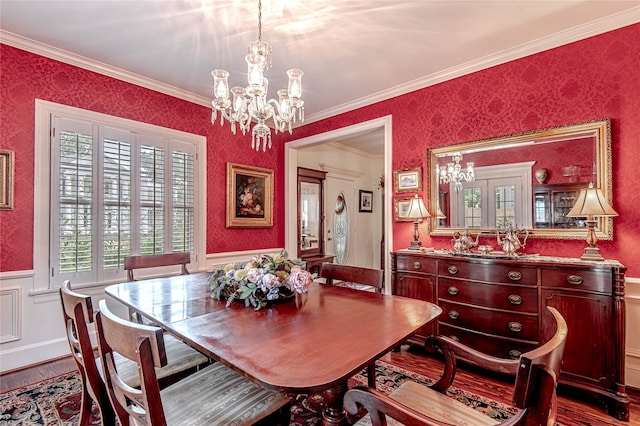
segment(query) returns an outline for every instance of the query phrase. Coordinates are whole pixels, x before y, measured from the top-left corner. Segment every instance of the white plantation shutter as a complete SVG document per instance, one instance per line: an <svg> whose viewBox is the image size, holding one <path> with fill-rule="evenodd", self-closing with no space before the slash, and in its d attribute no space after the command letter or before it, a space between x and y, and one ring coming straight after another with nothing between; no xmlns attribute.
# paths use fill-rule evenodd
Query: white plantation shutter
<svg viewBox="0 0 640 426"><path fill-rule="evenodd" d="M94 187L95 182L94 167L94 129L91 124L66 120L62 122L67 130L62 130L57 134L56 149L53 153L57 166L54 173L59 178L52 182L52 191L59 193L55 200L56 204L52 212L57 213L52 215L53 227L57 234L56 239L58 243L52 255L60 273L77 275L92 272L95 253L94 237L95 233L93 225L95 208Z"/></svg>
<svg viewBox="0 0 640 426"><path fill-rule="evenodd" d="M165 193L166 189L165 182L165 148L143 145L140 150L140 228L140 240L139 254L144 255L160 254L165 252L165 206L166 200Z"/></svg>
<svg viewBox="0 0 640 426"><path fill-rule="evenodd" d="M102 222L102 257L104 269L121 270L124 265L124 258L131 254L132 228L132 153L135 137L133 133L116 129L106 128L104 137L102 139Z"/></svg>
<svg viewBox="0 0 640 426"><path fill-rule="evenodd" d="M51 172L51 286L59 286L64 279L72 279L74 283L88 283L123 278L124 258L131 254L149 255L163 253L189 251L195 259L196 144L80 120L52 117Z"/></svg>
<svg viewBox="0 0 640 426"><path fill-rule="evenodd" d="M195 211L194 200L194 184L195 180L194 167L195 154L192 152L173 151L172 154L172 200L173 204L172 213L172 251L179 252L183 251L188 252L193 252L194 248L194 215Z"/></svg>

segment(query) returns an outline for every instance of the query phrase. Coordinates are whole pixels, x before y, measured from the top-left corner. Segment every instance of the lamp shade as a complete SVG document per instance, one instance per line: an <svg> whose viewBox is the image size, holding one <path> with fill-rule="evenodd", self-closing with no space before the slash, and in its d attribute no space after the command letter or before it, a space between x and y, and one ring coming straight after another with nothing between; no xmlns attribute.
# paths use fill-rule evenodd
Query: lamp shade
<svg viewBox="0 0 640 426"><path fill-rule="evenodd" d="M414 198L411 201L406 217L412 219L416 220L425 218L430 216L430 215L424 203L423 199L416 194Z"/></svg>
<svg viewBox="0 0 640 426"><path fill-rule="evenodd" d="M568 217L575 217L596 216L600 217L617 216L617 212L611 207L606 198L600 189L593 186L593 183L590 183L588 188L582 189L573 207L566 215Z"/></svg>

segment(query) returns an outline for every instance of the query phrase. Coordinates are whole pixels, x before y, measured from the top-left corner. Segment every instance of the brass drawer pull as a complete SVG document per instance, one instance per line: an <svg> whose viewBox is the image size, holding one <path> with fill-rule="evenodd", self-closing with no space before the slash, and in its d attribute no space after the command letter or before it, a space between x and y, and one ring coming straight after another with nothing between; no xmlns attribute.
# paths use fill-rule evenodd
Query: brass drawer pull
<svg viewBox="0 0 640 426"><path fill-rule="evenodd" d="M581 285L583 282L583 277L578 275L568 275L566 278L566 280L569 284L574 285Z"/></svg>
<svg viewBox="0 0 640 426"><path fill-rule="evenodd" d="M522 296L513 294L508 296L508 300L510 304L514 305L518 305L522 304Z"/></svg>
<svg viewBox="0 0 640 426"><path fill-rule="evenodd" d="M508 274L508 278L513 281L518 281L522 279L522 273L518 271L509 271Z"/></svg>
<svg viewBox="0 0 640 426"><path fill-rule="evenodd" d="M459 312L455 311L456 310L452 310L448 312L448 315L451 319L456 320L458 319L460 315Z"/></svg>
<svg viewBox="0 0 640 426"><path fill-rule="evenodd" d="M458 268L456 266L452 265L447 267L448 271L448 272L453 275L456 275L458 272Z"/></svg>
<svg viewBox="0 0 640 426"><path fill-rule="evenodd" d="M453 296L457 295L459 293L459 289L456 287L452 286L448 288L448 293Z"/></svg>
<svg viewBox="0 0 640 426"><path fill-rule="evenodd" d="M418 270L422 268L422 264L421 263L416 261L415 263L414 261L412 265L413 269Z"/></svg>
<svg viewBox="0 0 640 426"><path fill-rule="evenodd" d="M515 332L521 332L523 328L522 324L518 322L509 322L508 327L510 331Z"/></svg>
<svg viewBox="0 0 640 426"><path fill-rule="evenodd" d="M521 355L521 352L517 350L513 349L508 351L508 356L512 359L519 359Z"/></svg>

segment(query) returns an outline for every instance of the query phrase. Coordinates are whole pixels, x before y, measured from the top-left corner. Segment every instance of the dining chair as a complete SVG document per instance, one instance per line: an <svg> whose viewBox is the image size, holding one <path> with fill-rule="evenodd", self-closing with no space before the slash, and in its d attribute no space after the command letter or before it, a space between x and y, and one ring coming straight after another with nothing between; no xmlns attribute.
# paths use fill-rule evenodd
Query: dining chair
<svg viewBox="0 0 640 426"><path fill-rule="evenodd" d="M384 288L384 271L379 269L365 268L325 262L321 265L319 277L325 278L327 284L331 284L364 290L371 289L378 293L382 293Z"/></svg>
<svg viewBox="0 0 640 426"><path fill-rule="evenodd" d="M218 362L212 364L162 390L158 386L156 369L166 365L165 336L161 328L127 321L113 314L102 299L95 315L100 355L105 372L108 393L118 419L122 425L150 425L154 426L177 425L288 425L290 421L290 400L280 393L265 389ZM117 353L137 364L142 386L138 389L132 388L125 383L114 361Z"/></svg>
<svg viewBox="0 0 640 426"><path fill-rule="evenodd" d="M502 359L484 354L445 336L432 336L428 338L425 345L440 348L444 357L444 371L439 380L432 385L426 386L410 381L405 382L397 389L387 396L374 389L361 386L348 390L344 399L345 410L355 415L361 405L369 413L355 424L359 426L404 425L433 425L437 424L458 425L533 425L542 426L555 424L557 405L556 389L568 330L565 320L555 308L548 307L556 322L556 331L553 337L542 346L520 355L519 359ZM444 394L455 379L457 357L468 363L496 372L510 374L516 377L512 395L512 402L517 411L512 418L501 422L479 412L459 401Z"/></svg>
<svg viewBox="0 0 640 426"><path fill-rule="evenodd" d="M127 272L128 281L135 281L134 274L134 270L158 267L180 265L181 267L181 275L189 274L186 265L190 263L190 252L182 252L180 253L173 253L153 255L133 255L125 257L124 268Z"/></svg>
<svg viewBox="0 0 640 426"><path fill-rule="evenodd" d="M325 279L325 284L342 286L362 290L372 289L378 293L382 293L384 288L384 271L379 269L375 269L351 266L324 262L321 266L319 276ZM376 385L375 380L375 361L367 367L368 385L374 389Z"/></svg>
<svg viewBox="0 0 640 426"><path fill-rule="evenodd" d="M102 424L106 426L115 424L115 415L109 400L104 381L100 359L95 353L91 342L89 326L94 320L94 313L91 297L73 291L70 286L70 282L66 279L60 289L60 294L66 332L72 355L80 373L82 385L82 396L80 414L80 425L84 426L89 424L91 417L92 401L96 401L102 420ZM156 372L164 385L195 371L201 366L209 363L209 359L202 354L175 338L167 338L166 343L167 357L169 361L166 366ZM124 380L132 387L139 387L140 383L137 373L137 365L118 355L115 362Z"/></svg>
<svg viewBox="0 0 640 426"><path fill-rule="evenodd" d="M135 281L134 274L134 270L160 267L167 266L180 266L181 270L180 275L187 275L189 272L186 265L190 263L190 252L181 252L179 253L171 253L152 255L133 255L125 257L124 264L124 268L127 272L127 277L128 281ZM150 321L144 320L140 314L129 308L130 318L139 323L145 323L150 324Z"/></svg>

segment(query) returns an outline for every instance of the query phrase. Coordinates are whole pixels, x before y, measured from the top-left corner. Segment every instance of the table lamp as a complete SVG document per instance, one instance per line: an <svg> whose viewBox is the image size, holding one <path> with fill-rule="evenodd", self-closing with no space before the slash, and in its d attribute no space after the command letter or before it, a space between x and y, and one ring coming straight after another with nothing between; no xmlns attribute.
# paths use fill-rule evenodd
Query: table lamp
<svg viewBox="0 0 640 426"><path fill-rule="evenodd" d="M600 250L595 246L597 239L595 231L596 217L612 217L618 215L608 202L600 189L594 187L592 181L588 187L581 190L573 207L566 215L568 217L587 217L588 232L586 239L588 246L585 250L581 260L601 261L605 259L600 255Z"/></svg>
<svg viewBox="0 0 640 426"><path fill-rule="evenodd" d="M414 241L411 242L409 249L412 250L420 250L422 243L418 240L419 238L418 224L423 220L421 219L431 217L424 203L423 199L416 194L411 200L407 214L407 218L413 219L414 225Z"/></svg>

